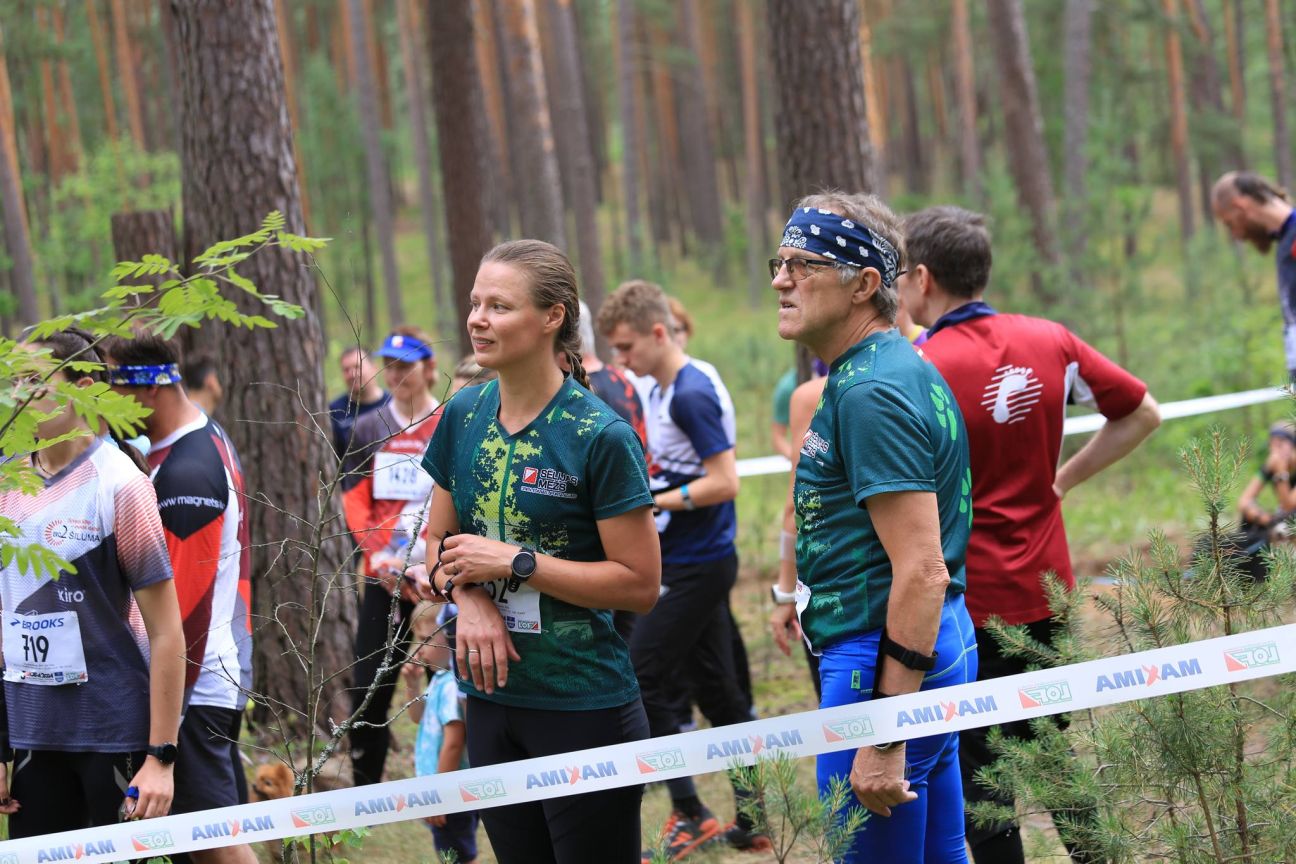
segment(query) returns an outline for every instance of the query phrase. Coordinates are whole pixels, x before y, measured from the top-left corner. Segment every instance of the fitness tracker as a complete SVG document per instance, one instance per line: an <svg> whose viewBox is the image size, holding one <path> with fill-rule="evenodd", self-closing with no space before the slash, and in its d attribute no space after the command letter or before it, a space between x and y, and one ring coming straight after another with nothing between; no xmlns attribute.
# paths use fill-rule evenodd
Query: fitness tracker
<svg viewBox="0 0 1296 864"><path fill-rule="evenodd" d="M885 655L897 660L904 666L912 670L925 672L932 670L935 666L938 654L934 649L930 657L900 645L891 640L884 629L879 648Z"/></svg>
<svg viewBox="0 0 1296 864"><path fill-rule="evenodd" d="M536 570L537 564L536 554L534 550L526 547L521 547L512 560L511 565L512 578L509 586L510 590L515 591L529 580Z"/></svg>
<svg viewBox="0 0 1296 864"><path fill-rule="evenodd" d="M178 754L178 749L176 744L171 742L166 742L159 745L151 745L147 746L146 751L147 755L154 756L163 766L170 766L175 762Z"/></svg>

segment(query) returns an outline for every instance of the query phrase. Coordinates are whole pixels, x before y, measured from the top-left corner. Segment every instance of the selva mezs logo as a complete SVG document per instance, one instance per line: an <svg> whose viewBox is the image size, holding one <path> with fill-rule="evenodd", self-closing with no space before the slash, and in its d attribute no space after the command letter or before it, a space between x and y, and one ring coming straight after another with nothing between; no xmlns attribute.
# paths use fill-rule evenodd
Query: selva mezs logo
<svg viewBox="0 0 1296 864"><path fill-rule="evenodd" d="M682 751L679 747L636 754L636 763L641 774L678 769L686 767L687 763Z"/></svg>
<svg viewBox="0 0 1296 864"><path fill-rule="evenodd" d="M370 815L384 813L398 813L409 807L419 807L442 803L439 793L434 788L410 793L396 794L375 798L356 800L354 807L354 815Z"/></svg>
<svg viewBox="0 0 1296 864"><path fill-rule="evenodd" d="M498 798L506 796L507 790L505 782L498 777L486 780L469 782L460 784L460 789L462 800L468 802Z"/></svg>
<svg viewBox="0 0 1296 864"><path fill-rule="evenodd" d="M319 805L314 807L298 809L291 811L292 822L294 827L303 828L323 827L337 822L331 806L325 805Z"/></svg>
<svg viewBox="0 0 1296 864"><path fill-rule="evenodd" d="M220 837L236 837L240 834L271 830L275 827L272 817L268 816L261 817L224 820L203 825L194 825L192 831L192 840L212 839Z"/></svg>
<svg viewBox="0 0 1296 864"><path fill-rule="evenodd" d="M1151 686L1161 681L1178 678L1195 676L1203 673L1200 664L1196 658L1175 662L1167 662L1159 664L1143 665L1136 668L1107 675L1098 675L1096 692L1101 693L1108 690L1117 690L1140 686Z"/></svg>
<svg viewBox="0 0 1296 864"><path fill-rule="evenodd" d="M942 701L926 706L920 706L909 711L901 709L897 714L897 727L914 726L938 722L949 722L958 717L972 716L997 711L997 705L993 696L987 696L955 701Z"/></svg>
<svg viewBox="0 0 1296 864"><path fill-rule="evenodd" d="M1231 673L1246 669L1274 665L1280 662L1281 657L1276 643L1272 641L1225 651L1224 656L1226 667Z"/></svg>
<svg viewBox="0 0 1296 864"><path fill-rule="evenodd" d="M525 466L522 470L520 491L567 499L575 499L577 495L575 490L579 484L579 477L556 469Z"/></svg>
<svg viewBox="0 0 1296 864"><path fill-rule="evenodd" d="M822 727L825 740L830 743L866 738L873 736L875 732L870 719L866 716L858 716L830 723L825 723Z"/></svg>
<svg viewBox="0 0 1296 864"><path fill-rule="evenodd" d="M803 740L799 730L792 730L752 735L707 744L706 760L728 759L748 755L759 755L766 750L772 750L802 745Z"/></svg>
<svg viewBox="0 0 1296 864"><path fill-rule="evenodd" d="M132 835L132 845L137 852L162 852L174 845L170 831L163 831L141 832Z"/></svg>
<svg viewBox="0 0 1296 864"><path fill-rule="evenodd" d="M1023 708L1035 708L1069 702L1073 699L1068 681L1058 681L1025 687L1019 689L1019 700Z"/></svg>
<svg viewBox="0 0 1296 864"><path fill-rule="evenodd" d="M78 860L87 855L115 854L119 851L115 847L111 839L81 844L67 844L39 849L36 862L69 861ZM17 856L6 855L4 858L17 862Z"/></svg>
<svg viewBox="0 0 1296 864"><path fill-rule="evenodd" d="M614 761L604 762L573 766L527 774L526 789L539 788L562 785L573 785L583 780L618 776Z"/></svg>

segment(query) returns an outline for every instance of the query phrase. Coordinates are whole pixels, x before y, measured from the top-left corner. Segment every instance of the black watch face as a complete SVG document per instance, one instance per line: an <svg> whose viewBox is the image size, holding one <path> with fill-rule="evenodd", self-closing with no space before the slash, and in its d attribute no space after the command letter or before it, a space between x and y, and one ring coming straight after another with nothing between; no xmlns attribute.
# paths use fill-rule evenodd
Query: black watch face
<svg viewBox="0 0 1296 864"><path fill-rule="evenodd" d="M159 746L150 748L150 753L156 757L163 765L169 765L174 763L178 754L178 750L176 744L168 743Z"/></svg>
<svg viewBox="0 0 1296 864"><path fill-rule="evenodd" d="M537 564L534 553L525 549L516 554L512 563L512 569L515 576L524 580L531 576L536 568Z"/></svg>

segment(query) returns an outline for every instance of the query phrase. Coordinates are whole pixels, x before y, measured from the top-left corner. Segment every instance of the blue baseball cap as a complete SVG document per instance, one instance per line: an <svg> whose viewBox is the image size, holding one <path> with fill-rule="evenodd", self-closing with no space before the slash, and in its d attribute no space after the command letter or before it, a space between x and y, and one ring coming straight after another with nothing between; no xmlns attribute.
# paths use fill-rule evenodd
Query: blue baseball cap
<svg viewBox="0 0 1296 864"><path fill-rule="evenodd" d="M435 357L433 348L416 337L398 333L393 333L388 336L380 348L373 353L377 356L410 363Z"/></svg>

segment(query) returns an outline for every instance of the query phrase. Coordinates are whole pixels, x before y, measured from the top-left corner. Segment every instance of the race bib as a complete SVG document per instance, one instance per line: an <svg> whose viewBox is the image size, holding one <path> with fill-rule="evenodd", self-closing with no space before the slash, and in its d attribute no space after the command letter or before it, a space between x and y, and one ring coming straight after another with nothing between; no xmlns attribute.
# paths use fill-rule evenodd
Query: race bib
<svg viewBox="0 0 1296 864"><path fill-rule="evenodd" d="M379 452L374 456L373 483L373 497L377 500L415 501L422 502L431 494L433 483L431 476L421 469L417 456L388 452Z"/></svg>
<svg viewBox="0 0 1296 864"><path fill-rule="evenodd" d="M5 612L3 618L3 654L6 666L3 677L5 681L51 686L86 683L88 678L77 613L72 611L45 614L27 615Z"/></svg>
<svg viewBox="0 0 1296 864"><path fill-rule="evenodd" d="M483 584L499 611L508 630L512 632L538 635L542 633L542 627L540 611L540 593L526 584L521 584L516 592L509 589L510 578Z"/></svg>

